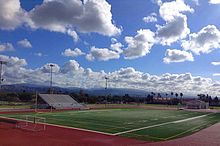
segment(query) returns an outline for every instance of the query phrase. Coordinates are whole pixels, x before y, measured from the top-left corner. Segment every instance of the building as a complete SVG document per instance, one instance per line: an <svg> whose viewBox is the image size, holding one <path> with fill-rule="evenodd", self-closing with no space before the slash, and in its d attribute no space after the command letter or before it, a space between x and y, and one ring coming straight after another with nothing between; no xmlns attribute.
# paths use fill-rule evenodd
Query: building
<svg viewBox="0 0 220 146"><path fill-rule="evenodd" d="M189 109L208 109L209 107L209 103L196 99L188 101L184 104L186 104L186 108Z"/></svg>

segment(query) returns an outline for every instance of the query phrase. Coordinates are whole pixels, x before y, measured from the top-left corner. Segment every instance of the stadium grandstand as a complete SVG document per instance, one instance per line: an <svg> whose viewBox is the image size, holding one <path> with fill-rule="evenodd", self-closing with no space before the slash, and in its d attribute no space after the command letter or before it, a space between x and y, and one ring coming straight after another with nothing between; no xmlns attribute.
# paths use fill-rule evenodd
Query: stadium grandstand
<svg viewBox="0 0 220 146"><path fill-rule="evenodd" d="M37 107L40 108L46 108L63 109L74 109L79 108L79 109L83 108L83 105L82 105L72 98L71 96L62 94L38 94L38 102Z"/></svg>

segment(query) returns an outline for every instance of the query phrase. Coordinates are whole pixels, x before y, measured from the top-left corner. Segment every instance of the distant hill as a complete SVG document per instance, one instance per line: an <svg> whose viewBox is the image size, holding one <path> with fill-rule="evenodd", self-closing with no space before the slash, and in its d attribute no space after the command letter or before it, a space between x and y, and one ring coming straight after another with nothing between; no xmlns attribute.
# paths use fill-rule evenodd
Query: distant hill
<svg viewBox="0 0 220 146"><path fill-rule="evenodd" d="M136 89L118 88L110 88L106 89L102 88L98 88L84 89L75 87L67 88L63 88L55 86L53 88L56 92L61 93L69 94L70 93L79 93L81 89L83 92L89 94L89 95L100 96L104 96L108 95L115 96L113 95L123 96L126 94L130 95L128 96L139 97L147 97L148 94L151 94L151 92L143 90ZM15 84L11 85L2 85L2 87L1 91L10 92L35 92L37 91L39 93L47 93L50 87L49 86L32 84ZM197 98L197 96L188 95L184 95L184 98ZM165 93L160 93L162 97L165 97ZM174 95L173 97L175 97Z"/></svg>

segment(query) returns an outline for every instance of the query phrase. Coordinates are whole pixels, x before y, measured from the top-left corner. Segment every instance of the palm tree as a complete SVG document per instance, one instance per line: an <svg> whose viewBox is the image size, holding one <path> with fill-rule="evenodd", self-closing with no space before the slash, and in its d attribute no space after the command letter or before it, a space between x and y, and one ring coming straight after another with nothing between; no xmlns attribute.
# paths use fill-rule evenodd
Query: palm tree
<svg viewBox="0 0 220 146"><path fill-rule="evenodd" d="M175 93L176 99L178 97L178 93Z"/></svg>
<svg viewBox="0 0 220 146"><path fill-rule="evenodd" d="M181 99L181 104L182 102L183 93L180 93Z"/></svg>
<svg viewBox="0 0 220 146"><path fill-rule="evenodd" d="M172 98L174 94L172 91L171 94Z"/></svg>

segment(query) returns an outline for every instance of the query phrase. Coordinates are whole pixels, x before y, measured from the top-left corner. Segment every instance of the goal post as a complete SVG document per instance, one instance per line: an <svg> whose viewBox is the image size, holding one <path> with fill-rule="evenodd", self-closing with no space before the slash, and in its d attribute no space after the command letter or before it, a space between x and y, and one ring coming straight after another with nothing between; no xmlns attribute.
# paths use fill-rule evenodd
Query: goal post
<svg viewBox="0 0 220 146"><path fill-rule="evenodd" d="M26 116L22 117L23 120L20 122L19 123L17 126L18 128L31 131L45 131L46 129L46 118L42 117L28 115L24 115Z"/></svg>

